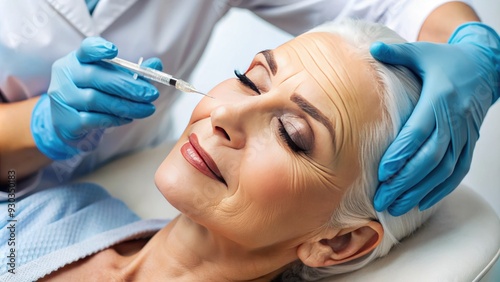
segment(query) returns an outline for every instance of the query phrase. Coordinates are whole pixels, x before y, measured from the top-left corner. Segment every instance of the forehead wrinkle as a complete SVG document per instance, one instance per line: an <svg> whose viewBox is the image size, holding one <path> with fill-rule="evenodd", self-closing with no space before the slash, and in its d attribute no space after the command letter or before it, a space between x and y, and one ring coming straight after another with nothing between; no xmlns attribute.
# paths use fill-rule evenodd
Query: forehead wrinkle
<svg viewBox="0 0 500 282"><path fill-rule="evenodd" d="M344 128L348 128L353 129L355 124L352 120L356 118L355 109L352 113L349 109L350 104L347 100L356 101L356 95L352 95L352 91L355 91L356 87L351 78L346 64L333 64L329 58L329 56L324 52L322 48L319 48L318 44L314 44L318 51L323 56L330 67L336 78L336 82L341 86L337 88L332 79L328 79L329 76L325 74L327 80L335 89L337 93L337 96L340 100L345 113L340 117L340 121L345 126L341 128L342 132L342 141L339 145L338 151L343 147L344 141L350 140L354 141L353 130L344 131ZM335 51L338 55L340 52L345 53L345 51L341 50L342 46L347 47L345 44L338 48L332 48L331 43L326 39L321 38L320 42L326 45L328 50ZM335 105L339 108L333 100L333 97L329 97ZM318 66L319 65L313 56L312 58ZM340 75L339 73L343 73L345 75ZM343 90L339 90L340 87ZM322 72L324 71L320 68Z"/></svg>
<svg viewBox="0 0 500 282"><path fill-rule="evenodd" d="M309 75L316 83L322 90L325 93L329 93L323 86L316 78L316 75L314 75L305 67L306 65L304 61L302 59L298 52L295 48L291 48L292 51L296 53L297 57L301 63L304 67L304 69ZM326 95L329 100L336 106L334 101L333 101L329 95ZM309 53L309 56L314 60L308 50L303 46L302 46L307 53ZM327 80L335 90L336 91L337 91L336 87L327 79ZM336 142L336 138L333 138L333 142L335 143ZM337 135L334 133L333 132L332 137L334 137ZM320 71L324 73L323 70L320 69ZM336 129L338 129L334 127L334 131ZM333 120L333 117L330 118ZM328 113L330 112L329 110Z"/></svg>
<svg viewBox="0 0 500 282"><path fill-rule="evenodd" d="M302 59L297 50L291 48L296 54L303 66L305 71L309 74L323 91L339 113L333 120L337 120L337 123L343 126L335 126L336 134L333 141L334 149L334 153L337 155L342 149L348 140L352 140L352 131L347 130L348 135L347 137L345 128L351 128L352 124L351 116L349 113L346 101L342 94L349 95L349 93L347 86L344 82L344 80L335 67L330 62L327 55L321 50L316 42L313 45L325 59L328 63L332 72L331 75L327 75L323 69L321 68L319 63L306 46L299 40L297 40L297 44L301 46L308 55L325 78L326 82L329 83L336 93L327 94L331 91L327 91L323 85L318 79L316 73L314 74L307 68L305 63ZM340 101L340 105L332 98L336 94ZM342 65L340 65L344 73L347 73L346 68ZM340 84L338 85L334 84L334 80ZM336 79L329 79L333 75ZM339 110L343 107L343 111ZM352 81L349 80L352 86Z"/></svg>

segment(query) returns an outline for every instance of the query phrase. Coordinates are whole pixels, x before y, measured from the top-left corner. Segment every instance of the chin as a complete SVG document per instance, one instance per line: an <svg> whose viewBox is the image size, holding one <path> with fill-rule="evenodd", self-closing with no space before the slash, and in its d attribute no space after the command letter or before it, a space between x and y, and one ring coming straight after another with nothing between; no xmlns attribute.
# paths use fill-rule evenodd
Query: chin
<svg viewBox="0 0 500 282"><path fill-rule="evenodd" d="M179 184L179 177L173 176L174 173L169 173L169 176L162 173L160 169L158 169L155 176L155 182L158 189L165 199L176 209L182 213L185 214L192 210L189 199L193 197L191 192L192 188L186 185Z"/></svg>

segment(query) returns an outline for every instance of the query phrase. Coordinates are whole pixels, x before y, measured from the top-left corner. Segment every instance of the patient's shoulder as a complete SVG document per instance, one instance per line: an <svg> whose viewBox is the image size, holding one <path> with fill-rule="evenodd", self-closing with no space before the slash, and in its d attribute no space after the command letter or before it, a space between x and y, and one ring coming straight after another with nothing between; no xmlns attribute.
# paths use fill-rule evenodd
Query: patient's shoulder
<svg viewBox="0 0 500 282"><path fill-rule="evenodd" d="M112 214L116 212L124 212L133 216L135 221L139 219L122 201L113 197L104 189L98 185L91 183L78 183L65 185L39 191L25 198L21 199L17 205L16 216L19 220L30 220L30 218L35 218L42 219L45 224L55 222L68 217L81 218L84 213L86 216L95 215L101 217L107 214Z"/></svg>

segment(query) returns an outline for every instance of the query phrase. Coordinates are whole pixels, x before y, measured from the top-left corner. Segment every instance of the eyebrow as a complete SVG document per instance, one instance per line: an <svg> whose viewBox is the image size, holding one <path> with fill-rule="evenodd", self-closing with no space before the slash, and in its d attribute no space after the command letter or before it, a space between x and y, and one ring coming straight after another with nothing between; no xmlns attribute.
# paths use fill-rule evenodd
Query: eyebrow
<svg viewBox="0 0 500 282"><path fill-rule="evenodd" d="M296 93L295 93L291 95L290 100L299 106L302 110L321 123L327 128L330 133L332 137L333 140L334 138L334 134L332 122L322 113L315 107L306 100L301 96Z"/></svg>
<svg viewBox="0 0 500 282"><path fill-rule="evenodd" d="M260 52L257 54L262 54L265 58L270 69L273 75L276 75L277 71L277 66L272 50L264 50Z"/></svg>

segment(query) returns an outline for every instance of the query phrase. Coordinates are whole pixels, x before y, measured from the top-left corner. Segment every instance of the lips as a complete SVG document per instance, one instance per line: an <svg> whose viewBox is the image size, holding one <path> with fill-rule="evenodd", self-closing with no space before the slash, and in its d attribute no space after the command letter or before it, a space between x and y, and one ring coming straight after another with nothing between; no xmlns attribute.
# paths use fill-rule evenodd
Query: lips
<svg viewBox="0 0 500 282"><path fill-rule="evenodd" d="M181 147L181 153L188 162L197 169L204 174L214 179L226 184L216 164L210 156L200 145L197 138L196 134L191 133L188 138L189 141Z"/></svg>

